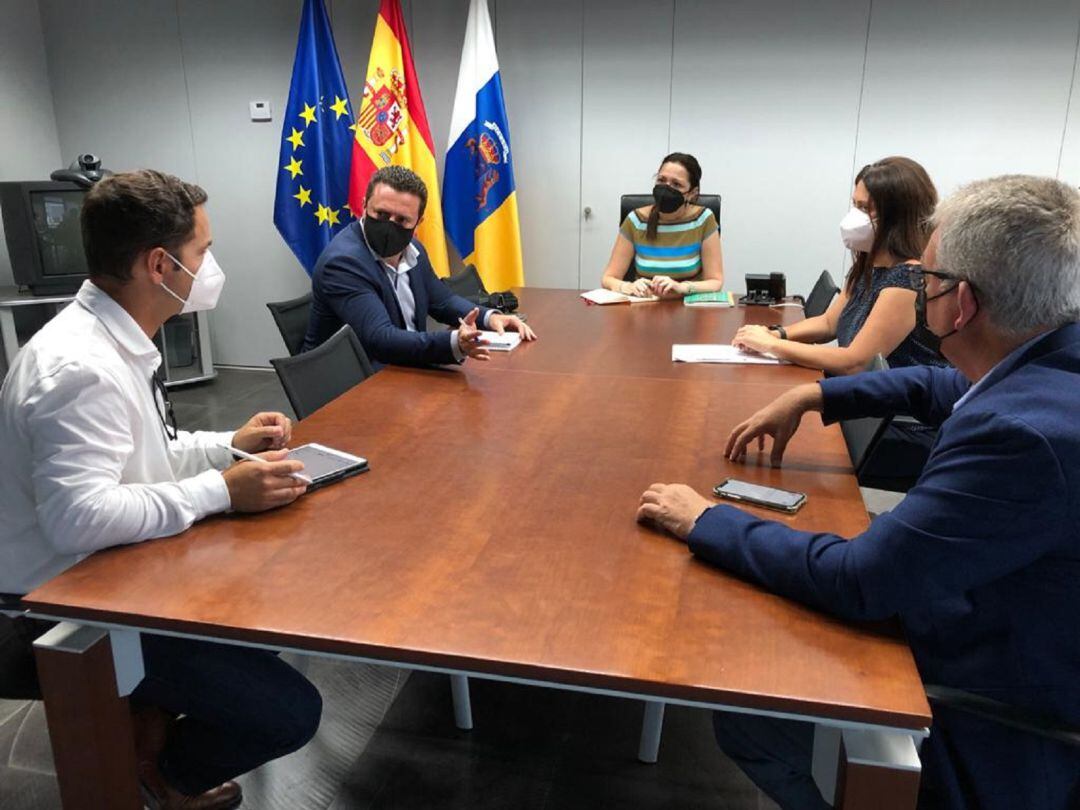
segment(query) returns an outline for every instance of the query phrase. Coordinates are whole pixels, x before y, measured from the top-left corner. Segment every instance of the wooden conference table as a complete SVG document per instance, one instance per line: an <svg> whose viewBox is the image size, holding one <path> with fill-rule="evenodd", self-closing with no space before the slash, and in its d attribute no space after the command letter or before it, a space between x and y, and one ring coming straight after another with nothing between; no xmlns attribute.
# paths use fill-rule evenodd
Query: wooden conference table
<svg viewBox="0 0 1080 810"><path fill-rule="evenodd" d="M443 671L451 674L494 678L631 697L646 701L645 759L657 743L664 702L809 719L817 723L814 769L823 792L844 807L913 807L919 777L916 749L930 722L930 713L910 651L891 630L848 625L766 592L695 559L681 542L634 521L640 493L653 482L685 482L706 493L727 476L809 493L807 505L795 516L760 512L800 528L854 535L868 522L839 429L808 415L777 470L753 452L745 465L723 459L728 430L787 388L818 376L797 367L687 365L670 362L671 344L728 342L740 324L797 320L799 309L689 309L676 302L599 307L586 305L573 291L521 290L521 305L541 339L505 355L447 370L386 369L297 425L293 444L315 440L369 458L372 471L304 497L288 508L259 515L213 517L178 537L98 553L28 595L33 614L66 620L38 650L65 805L77 789L80 807L109 780L124 784L132 772L103 754L89 763L78 734L93 734L98 747L131 750L122 701L142 676L137 632L162 632Z"/></svg>

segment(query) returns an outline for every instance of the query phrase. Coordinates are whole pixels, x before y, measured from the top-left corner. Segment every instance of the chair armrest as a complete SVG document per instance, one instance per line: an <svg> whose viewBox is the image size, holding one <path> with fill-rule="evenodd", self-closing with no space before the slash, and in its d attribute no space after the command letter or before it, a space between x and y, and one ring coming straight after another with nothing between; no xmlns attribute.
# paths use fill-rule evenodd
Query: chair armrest
<svg viewBox="0 0 1080 810"><path fill-rule="evenodd" d="M954 688L927 684L925 690L928 698L932 703L968 713L997 724L1076 747L1080 747L1080 728L1068 724L1055 717L1027 711L993 699Z"/></svg>

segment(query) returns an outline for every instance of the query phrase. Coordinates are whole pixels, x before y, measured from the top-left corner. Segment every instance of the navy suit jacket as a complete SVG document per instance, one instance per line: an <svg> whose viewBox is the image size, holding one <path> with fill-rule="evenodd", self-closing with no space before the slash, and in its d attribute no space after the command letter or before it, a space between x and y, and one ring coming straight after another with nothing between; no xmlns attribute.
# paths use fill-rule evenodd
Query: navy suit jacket
<svg viewBox="0 0 1080 810"><path fill-rule="evenodd" d="M385 268L369 249L358 219L342 230L322 252L312 275L312 307L303 349L308 350L319 345L334 334L343 324L350 324L376 368L389 364L418 366L456 363L451 347L451 332L428 332L425 327L428 315L440 322L454 327L475 305L453 293L435 274L423 246L417 241L412 242L420 253L418 263L408 274L415 301L415 331L408 331ZM482 307L476 322L483 324L489 310Z"/></svg>
<svg viewBox="0 0 1080 810"><path fill-rule="evenodd" d="M953 406L970 385L955 369L915 367L823 380L824 422L902 412L941 429L918 484L893 511L877 517L866 532L850 540L831 534L802 532L721 504L702 514L689 537L689 548L696 554L776 592L849 619L901 618L924 682L960 688L1080 726L1080 324L1070 324L1046 335L989 373L978 390L953 413ZM925 782L942 806L961 808L1066 808L1071 790L1080 801L1080 751L937 706L930 738L921 747Z"/></svg>

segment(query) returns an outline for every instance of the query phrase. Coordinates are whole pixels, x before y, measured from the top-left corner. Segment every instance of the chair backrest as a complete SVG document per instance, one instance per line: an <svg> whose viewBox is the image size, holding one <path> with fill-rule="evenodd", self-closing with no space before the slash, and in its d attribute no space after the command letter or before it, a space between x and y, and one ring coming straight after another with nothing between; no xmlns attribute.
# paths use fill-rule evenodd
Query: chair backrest
<svg viewBox="0 0 1080 810"><path fill-rule="evenodd" d="M841 429L857 479L872 454L874 449L891 422L893 417L867 417L865 418L841 421ZM888 363L882 355L877 354L867 367L866 371L877 371L889 369Z"/></svg>
<svg viewBox="0 0 1080 810"><path fill-rule="evenodd" d="M481 297L487 296L488 292L484 285L475 265L469 264L460 272L443 279L444 283L456 294L478 305Z"/></svg>
<svg viewBox="0 0 1080 810"><path fill-rule="evenodd" d="M839 292L839 288L835 283L831 275L827 270L823 270L809 295L805 300L804 307L804 316L808 318L819 316L827 310L833 299Z"/></svg>
<svg viewBox="0 0 1080 810"><path fill-rule="evenodd" d="M619 226L623 222L632 210L638 209L654 204L654 199L651 193L645 194L624 194L620 200L620 211ZM720 223L721 207L721 196L700 194L695 203L711 210L718 224ZM636 278L635 265L632 260L625 276L625 280L632 281Z"/></svg>
<svg viewBox="0 0 1080 810"><path fill-rule="evenodd" d="M294 356L300 353L307 331L312 299L311 292L297 298L285 301L266 303L278 327L290 356Z"/></svg>
<svg viewBox="0 0 1080 810"><path fill-rule="evenodd" d="M372 375L375 370L351 327L345 325L320 346L292 357L274 359L270 361L274 368L297 417L301 420Z"/></svg>

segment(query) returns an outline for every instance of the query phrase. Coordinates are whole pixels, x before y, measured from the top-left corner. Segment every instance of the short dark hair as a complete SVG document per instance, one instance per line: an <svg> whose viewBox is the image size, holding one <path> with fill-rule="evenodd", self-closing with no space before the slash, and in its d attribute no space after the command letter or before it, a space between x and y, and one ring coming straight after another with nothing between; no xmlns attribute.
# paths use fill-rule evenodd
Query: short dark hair
<svg viewBox="0 0 1080 810"><path fill-rule="evenodd" d="M399 192L413 194L420 199L419 216L423 216L427 202L427 189L425 183L416 173L405 167L397 165L390 165L377 170L370 178L364 197L365 206L372 196L374 188L377 184L384 184Z"/></svg>
<svg viewBox="0 0 1080 810"><path fill-rule="evenodd" d="M90 278L110 278L125 282L131 279L131 268L140 254L160 245L175 254L193 233L196 207L208 201L206 192L197 185L185 182L174 176L153 170L140 170L109 176L96 183L86 195L81 212L81 230Z"/></svg>

